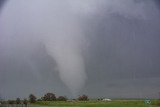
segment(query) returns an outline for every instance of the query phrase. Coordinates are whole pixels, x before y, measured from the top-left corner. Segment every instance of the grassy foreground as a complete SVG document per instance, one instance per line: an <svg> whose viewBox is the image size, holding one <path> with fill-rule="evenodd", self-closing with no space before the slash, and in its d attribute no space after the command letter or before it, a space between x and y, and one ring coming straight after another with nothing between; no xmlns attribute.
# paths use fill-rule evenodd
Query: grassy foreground
<svg viewBox="0 0 160 107"><path fill-rule="evenodd" d="M117 100L113 101L115 100L109 102L105 101L96 101L92 100L94 101L65 101L67 102L63 101L40 101L35 104L37 105L46 106L61 107L158 107L156 103L154 102L156 101L151 102L153 103L149 105L147 104L145 104L143 100Z"/></svg>

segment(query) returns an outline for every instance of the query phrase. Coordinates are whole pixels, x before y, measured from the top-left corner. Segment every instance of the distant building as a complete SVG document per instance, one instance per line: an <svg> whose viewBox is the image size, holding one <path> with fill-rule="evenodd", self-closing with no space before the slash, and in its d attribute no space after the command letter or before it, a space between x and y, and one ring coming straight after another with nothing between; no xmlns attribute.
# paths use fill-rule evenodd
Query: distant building
<svg viewBox="0 0 160 107"><path fill-rule="evenodd" d="M111 99L105 98L101 101L113 101Z"/></svg>

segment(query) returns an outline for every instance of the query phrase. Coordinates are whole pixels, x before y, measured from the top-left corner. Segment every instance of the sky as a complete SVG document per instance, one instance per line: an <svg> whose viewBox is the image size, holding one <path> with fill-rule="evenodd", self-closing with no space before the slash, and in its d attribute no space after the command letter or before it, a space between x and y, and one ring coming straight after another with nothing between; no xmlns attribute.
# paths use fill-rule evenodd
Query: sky
<svg viewBox="0 0 160 107"><path fill-rule="evenodd" d="M31 93L39 97L43 96L45 93L50 92L54 93L58 96L63 95L71 98L75 98L79 95L85 94L92 98L159 98L160 86L160 27L160 4L159 0L87 0L83 1L75 0L0 0L0 96L5 99L22 98L27 98Z"/></svg>

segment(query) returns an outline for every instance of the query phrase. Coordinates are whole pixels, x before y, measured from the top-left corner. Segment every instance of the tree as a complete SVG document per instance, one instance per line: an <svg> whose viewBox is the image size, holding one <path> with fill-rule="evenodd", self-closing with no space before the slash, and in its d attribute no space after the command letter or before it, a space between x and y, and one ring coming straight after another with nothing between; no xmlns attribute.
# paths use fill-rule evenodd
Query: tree
<svg viewBox="0 0 160 107"><path fill-rule="evenodd" d="M87 95L81 95L83 96L79 96L78 99L80 101L88 101L89 100Z"/></svg>
<svg viewBox="0 0 160 107"><path fill-rule="evenodd" d="M20 104L21 102L20 98L17 98L16 100L16 104Z"/></svg>
<svg viewBox="0 0 160 107"><path fill-rule="evenodd" d="M28 103L27 99L25 99L24 98L23 103L25 106L26 107L27 107L27 103Z"/></svg>
<svg viewBox="0 0 160 107"><path fill-rule="evenodd" d="M66 101L67 99L68 98L64 96L60 96L56 99L59 101Z"/></svg>
<svg viewBox="0 0 160 107"><path fill-rule="evenodd" d="M10 105L15 104L15 100L8 100L8 104L12 104Z"/></svg>
<svg viewBox="0 0 160 107"><path fill-rule="evenodd" d="M55 101L56 99L56 98L55 94L52 93L48 93L44 95L43 100L46 101Z"/></svg>
<svg viewBox="0 0 160 107"><path fill-rule="evenodd" d="M30 103L35 103L37 98L36 97L35 95L31 94L30 93L29 98Z"/></svg>

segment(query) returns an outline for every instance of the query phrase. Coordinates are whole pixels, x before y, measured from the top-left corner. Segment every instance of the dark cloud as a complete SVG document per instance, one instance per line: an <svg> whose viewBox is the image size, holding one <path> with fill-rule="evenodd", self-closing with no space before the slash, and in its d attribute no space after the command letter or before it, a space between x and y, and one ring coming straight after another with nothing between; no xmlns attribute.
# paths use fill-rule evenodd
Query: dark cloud
<svg viewBox="0 0 160 107"><path fill-rule="evenodd" d="M87 82L87 90L91 90L87 92L94 96L102 95L100 96L119 97L131 97L129 96L136 97L158 97L160 77L159 68L160 58L158 57L160 53L160 46L159 42L160 38L159 36L160 34L159 30L160 27L159 14L157 13L154 14L155 17L150 17L151 13L148 13L149 20L142 19L131 17L133 18L126 17L121 14L116 14L114 13L110 15L107 14L107 11L103 10L103 12L101 11L93 18L89 19L89 24L87 23L83 26L87 26L86 31L86 35L91 35L91 40L92 42L90 48L90 53L88 57L88 61L86 62L88 66L87 71L88 75L90 76Z"/></svg>
<svg viewBox="0 0 160 107"><path fill-rule="evenodd" d="M74 2L69 0L73 7L74 11L74 15L66 10L69 15L63 14L64 10L57 9L63 13L57 13L52 24L56 24L64 18L58 16L66 16L66 19L61 22L59 28L50 25L51 18L47 16L51 11L47 14L44 7L46 16L39 18L41 23L39 24L37 20L33 20L23 19L26 14L31 15L30 11L24 14L22 10L17 10L21 14L18 18L18 14L13 13L8 14L17 18L5 19L6 23L10 23L6 32L0 27L1 34L0 39L0 93L4 98L27 97L30 93L34 93L38 96L42 96L46 92L54 92L58 95L65 95L71 97L71 93L64 83L64 80L59 76L58 61L56 57L49 52L45 40L49 38L55 42L58 41L58 49L63 45L65 52L58 50L60 54L68 57L74 60L71 56L76 54L68 55L64 52L82 53L78 57L83 57L87 76L85 85L79 92L79 94L86 94L92 97L111 97L117 98L122 97L129 98L134 97L143 98L157 98L160 87L159 83L160 81L160 42L159 44L160 36L160 23L159 16L160 18L159 1L157 0L153 1L147 0L137 1L139 0L121 0L123 1L115 0L111 0L98 2L89 0L85 2ZM68 37L69 39L65 38L64 40L55 35L53 37L47 36L41 37L41 35L46 34L46 31L55 34L52 29L47 27L52 27L63 32L68 33L64 28L70 28L77 30L75 26L77 21L80 22L78 25L83 32L83 36L87 43L83 43L82 37L78 38L74 38L73 34L78 34L82 32L75 31L79 33L72 33ZM66 2L61 6L66 8L68 4ZM30 9L35 9L34 4ZM36 16L44 16L37 13ZM34 15L28 18L34 19ZM78 47L78 45L82 42L82 46ZM67 71L65 75L70 75ZM21 23L17 24L18 19ZM48 22L42 19L48 19ZM5 1L1 0L0 4ZM76 48L80 48L78 52ZM78 83L78 79L74 83ZM57 1L57 4L62 3ZM13 25L19 26L17 28ZM72 47L72 48L65 47L67 46ZM54 12L58 11L53 9ZM80 5L80 8L76 7ZM41 6L42 4L36 5Z"/></svg>
<svg viewBox="0 0 160 107"><path fill-rule="evenodd" d="M94 28L91 26L94 30L89 34L95 37L92 38L92 45L90 48L91 53L89 57L89 61L87 62L89 67L87 71L90 78L87 85L92 88L95 92L91 92L90 94L95 96L101 93L102 97L104 92L111 97L115 96L124 97L128 97L132 94L133 97L139 97L146 96L144 97L154 96L158 93L159 87L160 75L159 70L160 68L158 64L160 63L159 54L160 54L159 33L159 27L160 23L158 19L154 18L150 21L146 21L134 19L127 19L122 16L116 15L111 16L106 16L103 20L99 20L98 24L96 24ZM116 93L116 96L111 93ZM94 23L97 19L93 20ZM98 86L100 88L95 88ZM98 34L98 39L97 37ZM154 80L154 85L153 83Z"/></svg>
<svg viewBox="0 0 160 107"><path fill-rule="evenodd" d="M4 4L7 0L1 0L0 3L0 12Z"/></svg>
<svg viewBox="0 0 160 107"><path fill-rule="evenodd" d="M0 3L0 5L1 7L6 0L1 0Z"/></svg>

